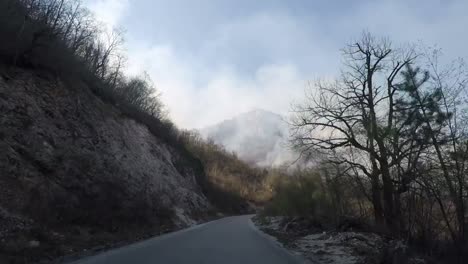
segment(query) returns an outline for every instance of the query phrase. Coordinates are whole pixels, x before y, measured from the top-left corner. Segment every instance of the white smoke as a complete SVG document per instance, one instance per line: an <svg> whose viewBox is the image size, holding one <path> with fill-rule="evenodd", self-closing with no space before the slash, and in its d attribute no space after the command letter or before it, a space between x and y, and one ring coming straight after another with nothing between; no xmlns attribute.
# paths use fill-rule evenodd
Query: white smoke
<svg viewBox="0 0 468 264"><path fill-rule="evenodd" d="M236 152L239 157L248 163L262 167L276 167L289 165L296 159L298 155L292 151L289 145L289 129L288 125L283 117L277 114L260 109L256 109L237 116L233 118L201 130L201 134L206 138L211 138L218 144L225 146L227 150Z"/></svg>

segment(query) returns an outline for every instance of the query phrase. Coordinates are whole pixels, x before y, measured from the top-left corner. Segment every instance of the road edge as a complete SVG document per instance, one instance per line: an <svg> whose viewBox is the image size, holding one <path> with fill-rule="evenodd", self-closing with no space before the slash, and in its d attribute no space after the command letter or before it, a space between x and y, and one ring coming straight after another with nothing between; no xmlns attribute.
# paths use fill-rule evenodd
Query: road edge
<svg viewBox="0 0 468 264"><path fill-rule="evenodd" d="M216 219L206 222L205 222L182 229L160 235L154 236L128 244L115 247L102 251L93 252L87 255L77 256L72 256L64 257L56 262L52 263L69 264L79 264L88 260L95 257L107 255L119 250L137 248L142 246L148 242L148 241L165 239L179 235L188 232L198 229L208 224L227 218L232 216L227 216L222 218Z"/></svg>
<svg viewBox="0 0 468 264"><path fill-rule="evenodd" d="M254 213L253 215L249 215L248 224L257 234L266 240L274 247L283 252L291 257L299 263L308 264L318 264L311 261L304 257L301 253L287 248L273 236L270 235L264 232L259 228L258 228L252 220L252 219L255 215Z"/></svg>

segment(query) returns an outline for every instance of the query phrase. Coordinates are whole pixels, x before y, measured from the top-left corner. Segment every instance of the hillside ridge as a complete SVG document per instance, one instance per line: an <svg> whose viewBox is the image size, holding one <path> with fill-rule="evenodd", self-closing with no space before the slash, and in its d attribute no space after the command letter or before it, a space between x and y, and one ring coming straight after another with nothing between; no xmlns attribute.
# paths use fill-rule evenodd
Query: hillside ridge
<svg viewBox="0 0 468 264"><path fill-rule="evenodd" d="M81 249L158 233L191 225L207 218L214 210L203 189L204 172L184 151L153 135L146 126L126 116L119 110L96 97L85 83L77 81L65 82L51 74L17 68L0 71L0 169L0 247L12 254L47 257L63 255ZM56 248L54 252L47 251L49 247Z"/></svg>

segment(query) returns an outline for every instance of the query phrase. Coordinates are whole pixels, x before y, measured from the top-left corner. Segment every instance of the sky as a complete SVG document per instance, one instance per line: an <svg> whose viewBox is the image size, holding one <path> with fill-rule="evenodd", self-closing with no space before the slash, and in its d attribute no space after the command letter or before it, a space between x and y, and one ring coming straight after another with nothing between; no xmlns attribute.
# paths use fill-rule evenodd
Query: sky
<svg viewBox="0 0 468 264"><path fill-rule="evenodd" d="M284 115L288 114L293 103L300 102L309 81L332 78L338 75L341 63L340 49L360 36L363 31L368 31L377 36L389 37L393 42L402 44L420 42L442 48L446 58L468 57L468 31L467 0L385 0L377 1L369 0L343 1L333 0L166 0L85 0L85 4L95 13L96 17L108 26L125 28L126 52L129 59L128 74L137 74L145 71L151 76L169 111L171 119L181 128L202 128L256 108L260 108Z"/></svg>

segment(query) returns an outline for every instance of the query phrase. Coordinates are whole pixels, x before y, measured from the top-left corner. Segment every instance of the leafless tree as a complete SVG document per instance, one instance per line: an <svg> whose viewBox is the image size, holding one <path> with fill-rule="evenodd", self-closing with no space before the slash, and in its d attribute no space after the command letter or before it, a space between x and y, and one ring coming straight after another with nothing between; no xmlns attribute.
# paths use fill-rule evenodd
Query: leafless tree
<svg viewBox="0 0 468 264"><path fill-rule="evenodd" d="M407 172L414 169L418 154L425 146L416 144L418 138L408 137L404 135L414 134L421 125L409 125L410 113L403 114L396 104L401 94L399 85L401 81L400 74L407 66L415 62L418 56L413 47L395 48L388 39L378 39L365 32L359 41L348 46L343 51L345 66L339 79L331 82L317 82L307 98L309 103L295 107L296 115L293 121L293 144L304 152L312 149L329 151L334 150L334 154L329 161L345 164L359 170L361 175L369 179L372 190L371 195L377 224L386 226L390 230L397 233L400 229L398 220L399 208L396 195L412 182L412 176Z"/></svg>
<svg viewBox="0 0 468 264"><path fill-rule="evenodd" d="M345 173L355 181L364 194L370 189L370 194L365 196L372 202L375 222L394 235L412 235L417 227L421 235L430 236L428 232L448 232L453 240L463 245L466 237L466 204L468 189L466 167L468 154L466 85L468 81L468 76L465 64L460 60L448 64L447 68L441 67L439 61L440 54L438 50L419 48L409 45L397 47L387 39L378 39L365 32L361 39L343 49L344 65L340 78L333 81L319 81L310 87L304 104L296 105L292 124L292 144L304 153L321 153L329 163L346 166ZM445 231L440 230L440 222L445 223Z"/></svg>

